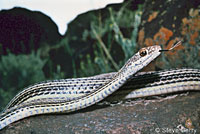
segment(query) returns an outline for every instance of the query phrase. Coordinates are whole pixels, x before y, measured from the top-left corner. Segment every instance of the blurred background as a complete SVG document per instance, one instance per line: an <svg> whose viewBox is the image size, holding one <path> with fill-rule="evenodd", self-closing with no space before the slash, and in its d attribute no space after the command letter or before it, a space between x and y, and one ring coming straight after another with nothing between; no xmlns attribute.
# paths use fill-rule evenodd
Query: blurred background
<svg viewBox="0 0 200 134"><path fill-rule="evenodd" d="M53 3L45 1L41 4L37 1L33 4L33 8L28 6L27 2L11 1L7 3L3 0L0 3L1 12L0 10L0 111L4 108L9 101L20 91L26 87L38 82L53 79L73 78L90 76L103 73L116 71L135 53L142 47L154 45L160 45L165 49L170 47L179 40L182 40L182 45L175 50L161 55L157 60L143 70L144 71L169 69L174 68L200 68L200 35L200 0L183 1L175 0L162 1L156 0L135 0L113 1L113 3L101 3L97 0L90 0L89 2L81 0L77 0L71 5L68 3ZM59 16L54 13L59 9ZM51 12L47 11L47 7L50 7ZM42 7L41 11L38 7Z"/></svg>

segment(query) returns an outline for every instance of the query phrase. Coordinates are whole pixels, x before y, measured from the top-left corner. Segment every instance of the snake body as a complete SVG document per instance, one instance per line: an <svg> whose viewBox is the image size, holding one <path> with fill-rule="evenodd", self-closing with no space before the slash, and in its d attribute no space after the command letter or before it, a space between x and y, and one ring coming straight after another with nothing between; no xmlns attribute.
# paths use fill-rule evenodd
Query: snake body
<svg viewBox="0 0 200 134"><path fill-rule="evenodd" d="M85 108L99 102L107 97L117 90L122 86L136 73L147 65L153 60L160 55L161 51L160 53L161 47L159 46L153 46L145 48L142 49L127 61L125 65L115 74L113 76L110 80L106 81L103 85L98 87L97 90L95 90L88 94L77 97L75 99L67 100L63 99L58 101L31 101L28 103L21 103L16 105L16 104L12 105L13 102L11 102L7 109L0 116L0 130L12 123L19 120L30 116L42 114L57 113L63 113L61 112L67 113L81 109ZM30 91L31 90L25 89L22 94L18 94L16 98L20 98L20 96L25 96L24 93L26 93Z"/></svg>
<svg viewBox="0 0 200 134"><path fill-rule="evenodd" d="M106 99L110 101L125 99L130 99L149 96L165 94L166 93L171 93L181 91L196 90L200 90L200 69L192 69L184 68L182 69L178 69L149 72L140 72L135 75L131 77L131 79L127 81L128 82L121 87L120 86L120 90L112 94L112 98ZM75 99L81 96L90 94L92 92L96 91L101 86L105 84L112 79L116 72L111 73L103 74L100 75L89 77L74 79L65 79L55 80L38 83L27 88L21 92L13 98L5 109L6 110L11 108L22 103L28 103L36 101L47 101L51 102L51 101L70 100Z"/></svg>

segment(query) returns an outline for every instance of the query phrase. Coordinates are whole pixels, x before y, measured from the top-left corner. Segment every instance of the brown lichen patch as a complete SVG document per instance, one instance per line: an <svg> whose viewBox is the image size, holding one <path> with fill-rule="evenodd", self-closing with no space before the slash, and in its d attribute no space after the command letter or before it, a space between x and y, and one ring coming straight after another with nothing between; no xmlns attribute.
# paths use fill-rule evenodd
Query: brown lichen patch
<svg viewBox="0 0 200 134"><path fill-rule="evenodd" d="M183 18L182 21L183 24L185 25L189 24L189 20L187 18Z"/></svg>
<svg viewBox="0 0 200 134"><path fill-rule="evenodd" d="M149 17L147 21L150 22L157 17L158 13L156 10L154 13L153 11L153 13L149 15Z"/></svg>
<svg viewBox="0 0 200 134"><path fill-rule="evenodd" d="M196 41L197 37L198 39L200 28L200 22L199 24L200 20L199 11L196 9L197 10L191 9L189 12L190 17L188 18L183 18L182 21L181 34L188 39L189 44L194 45L196 45L197 42ZM189 38L189 39L187 38L188 36Z"/></svg>
<svg viewBox="0 0 200 134"><path fill-rule="evenodd" d="M145 33L144 32L144 28L143 28L139 31L138 36L138 42L141 47L143 44L144 37Z"/></svg>
<svg viewBox="0 0 200 134"><path fill-rule="evenodd" d="M189 129L194 129L194 127L192 123L192 121L189 117L189 119L187 119L185 123L185 127Z"/></svg>
<svg viewBox="0 0 200 134"><path fill-rule="evenodd" d="M165 45L170 38L171 37L173 36L173 32L170 30L164 27L161 27L159 31L160 32L158 32L153 36L153 40L152 38L147 38L144 40L143 38L145 46L159 45L163 44ZM141 42L142 42L142 38L140 36L139 39L140 37L140 42ZM142 43L139 43L141 44L142 44Z"/></svg>
<svg viewBox="0 0 200 134"><path fill-rule="evenodd" d="M195 39L199 36L199 34L196 30L193 34L190 34L190 42L189 43L193 45L197 44L196 43Z"/></svg>
<svg viewBox="0 0 200 134"><path fill-rule="evenodd" d="M171 38L169 37L173 36L173 32L170 30L164 27L161 27L158 33L155 34L153 38L154 38L154 42L155 40L157 45L162 44L166 44L166 42Z"/></svg>
<svg viewBox="0 0 200 134"><path fill-rule="evenodd" d="M188 33L188 29L187 24L188 26L189 22L187 18L183 18L182 21L183 26L182 24L182 29L181 33L182 35L186 35Z"/></svg>
<svg viewBox="0 0 200 134"><path fill-rule="evenodd" d="M144 43L146 46L150 46L155 45L153 40L150 38L146 38Z"/></svg>

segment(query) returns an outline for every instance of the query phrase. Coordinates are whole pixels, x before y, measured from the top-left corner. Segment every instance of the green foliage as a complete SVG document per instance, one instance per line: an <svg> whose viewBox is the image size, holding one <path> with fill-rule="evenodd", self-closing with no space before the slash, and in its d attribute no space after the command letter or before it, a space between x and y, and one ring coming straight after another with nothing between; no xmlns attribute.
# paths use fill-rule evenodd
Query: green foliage
<svg viewBox="0 0 200 134"><path fill-rule="evenodd" d="M81 60L80 67L81 72L77 72L80 73L81 76L79 77L90 76L95 74L95 72L99 72L99 70L95 70L99 68L95 67L96 66L92 64L92 61L90 56L89 53L86 57L87 59L87 63L86 64L82 61Z"/></svg>
<svg viewBox="0 0 200 134"><path fill-rule="evenodd" d="M81 63L81 67L78 72L79 72L80 76L87 75L85 76L91 75L108 72L116 71L135 53L137 48L137 42L136 44L138 30L141 19L142 10L142 6L139 6L138 10L134 11L132 11L126 8L127 4L125 4L119 11L115 11L111 8L108 9L111 16L103 20L102 21L101 16L97 16L91 24L91 28L90 30L86 29L83 33L82 39L83 38L84 40L90 37L96 40L95 46L95 57L93 61L92 59L87 57L85 63L83 60ZM114 44L113 43L113 42L117 42L120 46L122 49L125 56L125 58L121 61L116 62L111 54L113 50L111 49ZM125 25L127 27L133 28L130 38L125 38L123 34L120 29L120 27ZM107 40L103 39L106 34ZM93 71L90 70L92 69Z"/></svg>
<svg viewBox="0 0 200 134"><path fill-rule="evenodd" d="M123 60L127 61L135 52L135 51L137 44L136 42L137 38L138 29L141 19L141 12L139 8L139 10L134 12L135 17L134 20L133 27L134 25L134 30L132 32L131 39L129 39L125 38L120 30L119 26L118 26L116 21L114 17L113 16L112 10L111 8L109 9L110 11L112 23L112 27L115 33L115 38L116 40L121 46L125 55L125 59ZM117 18L119 18L118 16Z"/></svg>
<svg viewBox="0 0 200 134"><path fill-rule="evenodd" d="M61 79L65 78L65 73L61 71L61 69L60 65L57 65L56 68L56 72L52 72L51 80L52 79Z"/></svg>
<svg viewBox="0 0 200 134"><path fill-rule="evenodd" d="M24 87L37 82L41 81L45 79L44 75L42 71L42 68L45 62L46 61L42 61L39 56L39 52L38 54L31 53L33 54L27 55L20 55L16 56L12 54L6 55L8 56L3 56L1 57L0 66L0 97L1 101L2 99L4 100L4 104L2 105L5 105L18 91L23 89Z"/></svg>
<svg viewBox="0 0 200 134"><path fill-rule="evenodd" d="M13 98L15 94L11 93L13 92L6 91L0 88L0 101L1 99L0 104L0 110L1 112L4 108L12 98L12 96Z"/></svg>

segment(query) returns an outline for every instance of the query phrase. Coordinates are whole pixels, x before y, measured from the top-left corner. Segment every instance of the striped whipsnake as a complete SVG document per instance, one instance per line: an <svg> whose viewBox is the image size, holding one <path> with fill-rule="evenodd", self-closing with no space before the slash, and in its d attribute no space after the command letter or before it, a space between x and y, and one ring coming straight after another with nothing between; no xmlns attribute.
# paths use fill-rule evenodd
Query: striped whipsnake
<svg viewBox="0 0 200 134"><path fill-rule="evenodd" d="M57 113L65 112L66 113L78 110L92 105L102 100L111 94L124 85L124 88L130 88L129 84L123 85L133 76L131 83L136 83L140 77L146 78L154 76L158 76L157 80L158 79L164 78L164 75L170 77L170 73L174 75L176 72L181 79L186 73L189 74L193 73L195 75L190 75L186 81L191 83L190 87L197 89L199 88L199 71L194 69L181 69L176 71L160 72L155 72L140 74L134 76L133 75L147 65L153 60L160 55L161 51L163 51L160 46L153 46L142 49L127 61L128 62L116 73L85 78L61 80L50 81L34 85L24 90L15 97L9 104L5 110L1 115L0 124L0 129L1 129L13 122L31 116L40 114ZM158 89L154 88L159 86L160 94L169 92L169 90L162 90L172 86L165 87L165 85L173 84L175 82L168 82L168 83L153 85L155 86L147 86L147 88L151 87L151 89L147 91L146 87L141 88L132 92L125 90L131 93L124 98L130 98L146 96L158 94ZM181 90L181 88L187 87L188 84L184 84L183 80L182 82L177 90ZM68 97L74 89L74 95L79 95L74 97L68 98L66 97L68 92ZM77 89L79 90L80 94L77 93ZM93 83L93 85L89 85L89 83ZM142 83L135 85L142 85ZM152 85L157 83L153 82ZM80 89L86 89L86 90L82 90ZM89 93L87 90L89 88ZM95 89L91 91L90 89ZM180 83L179 81L176 82Z"/></svg>

